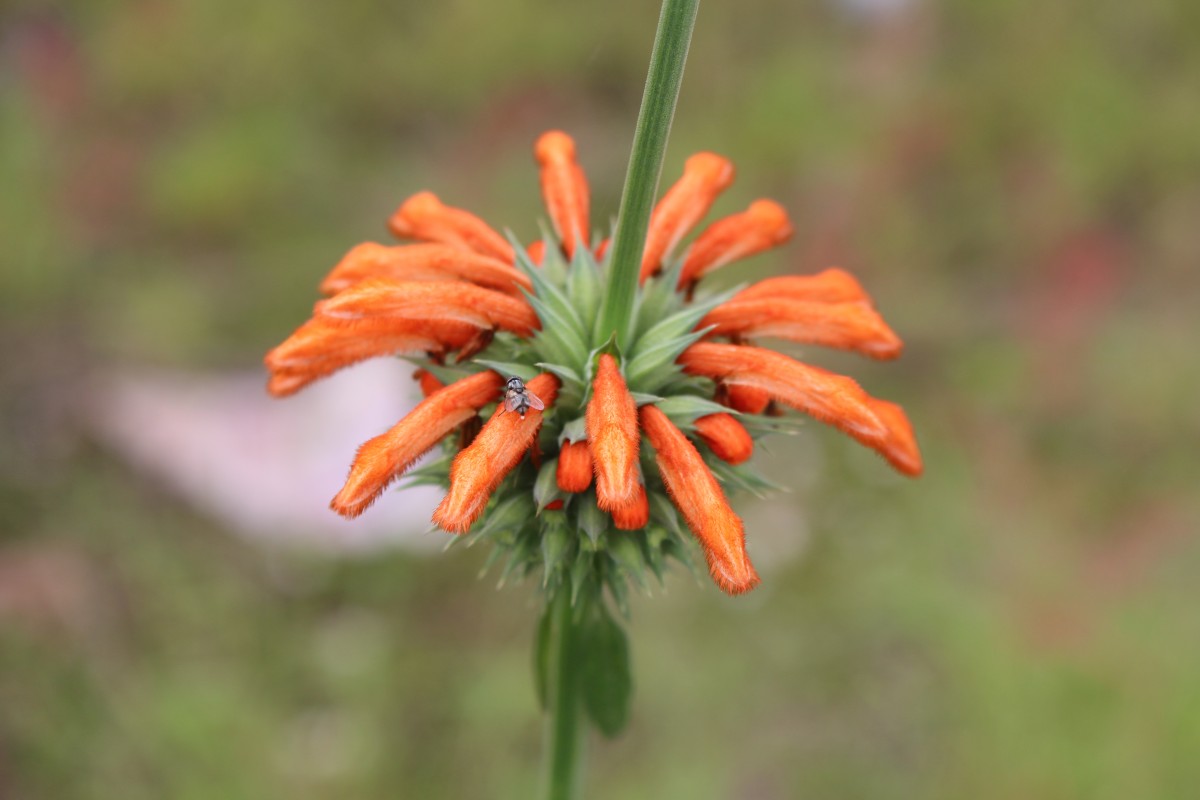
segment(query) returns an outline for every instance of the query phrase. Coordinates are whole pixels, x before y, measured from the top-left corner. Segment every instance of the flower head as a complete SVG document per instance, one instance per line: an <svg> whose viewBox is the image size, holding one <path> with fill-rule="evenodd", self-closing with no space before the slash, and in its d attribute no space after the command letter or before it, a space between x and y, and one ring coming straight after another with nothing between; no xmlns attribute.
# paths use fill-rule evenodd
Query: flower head
<svg viewBox="0 0 1200 800"><path fill-rule="evenodd" d="M683 177L666 191L652 216L643 254L632 335L620 345L600 321L610 256L589 228L589 191L572 138L555 130L538 138L534 151L553 234L526 246L507 240L479 218L422 191L402 203L387 225L406 245L356 245L325 278L312 317L266 356L270 392L282 396L365 358L398 354L416 360L423 401L393 428L362 445L331 508L347 517L358 516L401 474L449 487L432 520L446 531L490 540L509 556L504 574L544 570L546 582L569 575L572 586L605 587L623 604L627 580L641 581L645 568L659 573L668 555L687 561L686 529L699 543L715 583L730 594L744 593L760 582L747 553L743 526L721 486L744 484L756 437L782 425L779 408L791 408L828 424L874 450L903 475L919 475L923 466L911 426L900 406L869 396L855 381L748 342L771 337L842 349L885 360L900 355L901 344L854 277L841 270L766 279L734 293L706 296L701 282L711 271L789 240L793 230L785 211L775 201L759 200L683 242L734 178L733 165L721 156L703 152L687 160ZM414 470L418 458L441 444L445 456ZM505 402L505 386L533 395L528 402Z"/></svg>

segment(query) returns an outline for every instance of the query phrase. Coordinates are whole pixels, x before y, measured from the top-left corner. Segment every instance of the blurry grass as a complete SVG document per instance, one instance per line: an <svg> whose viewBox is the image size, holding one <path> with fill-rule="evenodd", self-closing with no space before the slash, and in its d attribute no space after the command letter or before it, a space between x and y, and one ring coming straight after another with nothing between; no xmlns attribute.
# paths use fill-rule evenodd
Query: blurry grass
<svg viewBox="0 0 1200 800"><path fill-rule="evenodd" d="M777 473L819 475L791 496L796 531L750 530L751 554L777 537L806 536L802 558L768 572L763 589L736 602L682 573L633 613L638 701L628 737L596 746L588 782L597 798L1188 798L1199 784L1200 696L1191 668L1200 656L1192 576L1200 564L1195 357L1200 153L1200 6L1167 0L1059 4L947 1L877 25L823 4L709 5L701 15L664 180L672 180L689 151L711 148L735 158L740 178L716 210L726 214L767 193L794 210L796 242L715 281L839 263L858 272L909 349L902 361L878 365L805 351L910 410L929 462L919 483L894 481L871 455L812 425L801 447L775 444ZM308 312L316 279L354 242L384 236L382 221L405 195L426 187L529 239L539 209L528 146L539 130L560 125L575 133L594 188L597 225L614 213L653 22L634 0L595 9L469 2L417 5L354 2L298 11L287 4L176 1L129 8L114 2L79 4L67 15L27 1L0 12L7 34L0 46L0 238L10 246L0 283L0 564L41 564L53 600L0 610L0 796L28 798L529 797L535 784L540 730L528 677L529 589L500 593L474 578L482 553L333 562L250 549L149 486L87 441L71 410L80 375L120 359L209 367L252 365ZM1062 253L1094 238L1099 253L1080 270Z"/></svg>

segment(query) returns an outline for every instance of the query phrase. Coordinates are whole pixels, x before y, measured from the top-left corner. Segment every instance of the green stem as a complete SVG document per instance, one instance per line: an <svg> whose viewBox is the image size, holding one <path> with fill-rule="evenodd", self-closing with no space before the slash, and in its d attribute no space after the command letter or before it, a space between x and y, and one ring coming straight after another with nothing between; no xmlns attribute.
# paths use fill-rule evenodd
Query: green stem
<svg viewBox="0 0 1200 800"><path fill-rule="evenodd" d="M602 318L603 332L616 332L619 344L625 344L628 338L645 241L696 16L700 0L664 0L661 12L621 201L613 244L613 254Z"/></svg>
<svg viewBox="0 0 1200 800"><path fill-rule="evenodd" d="M573 658L576 635L569 583L559 586L550 602L551 620L548 643L546 749L545 800L572 800L579 796L583 738L583 720L579 682Z"/></svg>

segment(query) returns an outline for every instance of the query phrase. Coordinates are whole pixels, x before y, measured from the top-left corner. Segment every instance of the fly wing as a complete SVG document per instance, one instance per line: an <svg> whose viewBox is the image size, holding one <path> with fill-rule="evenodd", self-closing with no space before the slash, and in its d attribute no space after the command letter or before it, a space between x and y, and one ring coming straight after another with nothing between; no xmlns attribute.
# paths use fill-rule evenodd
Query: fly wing
<svg viewBox="0 0 1200 800"><path fill-rule="evenodd" d="M505 396L503 404L504 410L510 412L517 411L522 404L521 395L516 393L509 393Z"/></svg>
<svg viewBox="0 0 1200 800"><path fill-rule="evenodd" d="M530 408L540 411L545 409L544 403L536 395L531 392L526 392L525 397Z"/></svg>

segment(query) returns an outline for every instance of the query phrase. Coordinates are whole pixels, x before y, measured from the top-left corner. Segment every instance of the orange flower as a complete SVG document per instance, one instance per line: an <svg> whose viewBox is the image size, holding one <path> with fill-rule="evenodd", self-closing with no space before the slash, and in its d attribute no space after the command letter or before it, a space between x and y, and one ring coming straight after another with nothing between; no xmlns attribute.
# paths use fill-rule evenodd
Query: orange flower
<svg viewBox="0 0 1200 800"><path fill-rule="evenodd" d="M491 371L476 374L435 391L389 431L366 442L359 449L344 487L329 504L333 510L348 518L356 517L369 507L391 481L403 474L417 459L440 441L461 423L476 415L481 407L495 400L503 383L503 378Z"/></svg>
<svg viewBox="0 0 1200 800"><path fill-rule="evenodd" d="M398 246L386 246L371 242L354 246L322 282L319 290L326 295L335 294L371 278L382 278L400 281L468 281L481 286L519 296L519 286L532 291L532 284L529 278L504 261L453 246L433 243Z"/></svg>
<svg viewBox="0 0 1200 800"><path fill-rule="evenodd" d="M679 359L687 372L719 380L727 384L749 386L765 391L774 399L834 426L883 455L898 471L917 476L922 470L920 456L911 437L902 435L893 429L903 419L907 429L907 421L899 407L891 406L885 420L876 413L878 401L868 396L852 379L801 363L781 354L755 347L707 343L697 343L686 349Z"/></svg>
<svg viewBox="0 0 1200 800"><path fill-rule="evenodd" d="M595 466L598 505L602 509L610 511L627 503L637 488L638 436L636 405L621 375L615 359L607 353L600 356L586 417L588 438Z"/></svg>
<svg viewBox="0 0 1200 800"><path fill-rule="evenodd" d="M432 283L372 279L356 285L316 304L316 316L326 319L352 321L383 318L417 320L430 323L445 320L456 320L484 328L498 327L527 337L541 325L528 301L462 282Z"/></svg>
<svg viewBox="0 0 1200 800"><path fill-rule="evenodd" d="M465 533L483 511L491 494L530 448L542 423L543 412L531 410L523 416L505 411L502 404L471 443L456 456L450 470L450 490L434 512L433 521L445 530L456 533ZM542 374L529 381L527 388L538 396L548 408L553 404L560 383L553 375Z"/></svg>
<svg viewBox="0 0 1200 800"><path fill-rule="evenodd" d="M630 531L642 529L648 524L650 516L648 497L644 486L639 483L631 498L623 504L615 507L610 511L614 525L618 530Z"/></svg>
<svg viewBox="0 0 1200 800"><path fill-rule="evenodd" d="M736 411L749 414L764 414L768 409L771 399L768 393L755 387L743 385L728 385L722 384L718 387L717 399Z"/></svg>
<svg viewBox="0 0 1200 800"><path fill-rule="evenodd" d="M767 298L788 298L792 300L834 303L861 301L871 302L860 284L852 275L838 268L829 268L815 275L795 276L781 276L762 280L736 294L734 300L745 300Z"/></svg>
<svg viewBox="0 0 1200 800"><path fill-rule="evenodd" d="M389 220L388 227L398 238L440 242L488 256L509 264L513 262L514 254L512 247L506 240L483 221L471 213L445 205L430 191L415 194L402 204Z"/></svg>
<svg viewBox="0 0 1200 800"><path fill-rule="evenodd" d="M535 157L541 168L540 179L543 196L555 230L569 259L573 256L577 243L586 247L588 243L589 227L589 189L584 173L575 160L575 144L572 138L560 131L549 131L541 136L535 145Z"/></svg>
<svg viewBox="0 0 1200 800"><path fill-rule="evenodd" d="M753 453L753 440L743 425L728 413L716 413L700 417L695 422L696 433L717 457L731 464L739 464L748 460Z"/></svg>
<svg viewBox="0 0 1200 800"><path fill-rule="evenodd" d="M373 357L404 353L413 354L426 352L438 355L463 347L479 335L481 328L468 322L453 320L429 320L387 319L372 320L352 328L317 317L305 323L286 340L268 353L264 361L271 374L268 391L278 397L290 395L312 382L345 367Z"/></svg>
<svg viewBox="0 0 1200 800"><path fill-rule="evenodd" d="M729 216L714 223L698 237L689 249L679 279L679 288L688 287L708 273L731 262L782 244L791 238L794 230L784 209L774 201L763 199L752 203L746 211Z"/></svg>
<svg viewBox="0 0 1200 800"><path fill-rule="evenodd" d="M618 353L596 320L605 302L608 241L589 231L589 188L571 137L554 130L539 138L534 149L543 195L554 233L523 246L527 258L482 220L423 191L406 200L388 222L393 234L417 242L393 247L367 242L352 249L326 277L311 319L266 356L271 394L284 395L365 358L388 355L426 358L414 376L426 398L391 430L364 443L331 507L348 518L359 515L425 452L442 441L449 458L422 467L421 479L441 478L449 488L434 514L435 523L454 534L468 531L490 506L495 516L476 530L510 552L505 574L545 567L545 582L577 582L579 565L607 565L587 578L619 598L639 559L655 570L681 541L668 497L702 546L716 584L735 595L759 583L746 552L743 528L704 457L722 459L718 474L737 474L755 450L751 430L768 431L787 406L812 415L876 450L903 474L919 475L923 467L912 427L900 406L869 396L852 380L745 343L755 337L778 337L891 359L902 347L857 280L841 269L761 280L719 304L692 305L697 285L712 270L786 241L793 231L785 211L771 200L757 200L746 210L714 222L687 247L682 243L734 177L731 162L710 152L688 158L683 175L662 197L650 221L638 283L666 268L680 275L675 286L655 280L638 289L634 321ZM658 470L644 469L639 453L643 433L653 447ZM743 414L708 413L712 399ZM485 424L479 412L495 400L496 410ZM591 558L611 547L624 549L603 560ZM675 415L694 432L686 435L668 415ZM537 376L525 383L510 374Z"/></svg>
<svg viewBox="0 0 1200 800"><path fill-rule="evenodd" d="M702 152L691 156L685 163L684 176L666 192L653 211L650 221L640 274L642 282L660 270L663 260L708 212L716 198L732 183L734 176L733 164L726 159L713 153Z"/></svg>
<svg viewBox="0 0 1200 800"><path fill-rule="evenodd" d="M681 431L656 406L648 405L640 409L642 427L656 452L656 462L670 497L704 550L713 580L725 591L734 595L750 590L759 583L759 577L750 562L746 549L742 522L729 505L719 485L696 449Z"/></svg>
<svg viewBox="0 0 1200 800"><path fill-rule="evenodd" d="M698 328L713 327L708 336L755 337L772 337L854 351L881 359L896 358L902 350L902 342L871 306L862 301L834 303L795 300L787 297L755 299L733 299L714 308L698 324Z"/></svg>
<svg viewBox="0 0 1200 800"><path fill-rule="evenodd" d="M563 492L578 493L586 491L591 482L593 473L593 461L589 445L586 440L575 442L564 442L560 451L556 474L556 484Z"/></svg>

